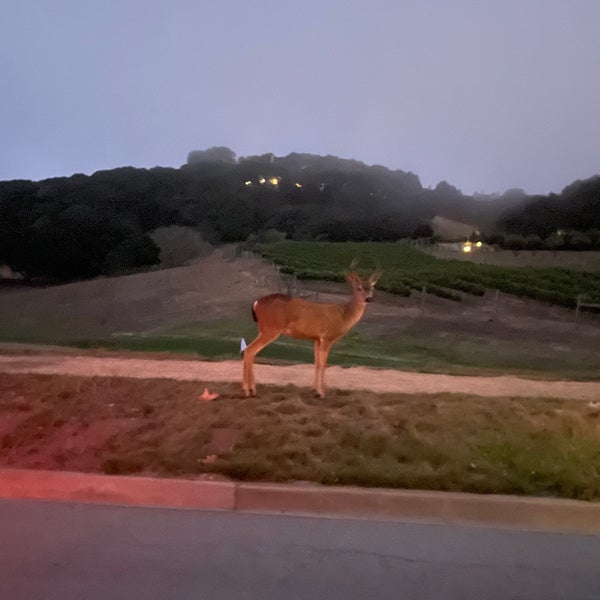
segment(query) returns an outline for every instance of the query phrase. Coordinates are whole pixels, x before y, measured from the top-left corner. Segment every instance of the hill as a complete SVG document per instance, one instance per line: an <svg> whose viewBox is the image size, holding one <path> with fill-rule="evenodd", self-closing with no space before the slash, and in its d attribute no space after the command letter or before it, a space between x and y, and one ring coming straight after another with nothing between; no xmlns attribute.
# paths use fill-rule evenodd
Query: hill
<svg viewBox="0 0 600 600"><path fill-rule="evenodd" d="M249 308L253 299L269 291L274 269L260 260L239 258L234 261L225 258L223 249L217 251L187 266L111 278L103 277L91 280L40 288L17 288L4 290L0 298L0 339L7 341L62 341L76 338L107 337L117 334L137 334L202 319L218 319L240 314L250 315Z"/></svg>
<svg viewBox="0 0 600 600"><path fill-rule="evenodd" d="M560 230L572 230L580 232L589 232L589 241L579 240L582 247L595 245L600 235L600 176L595 176L586 180L577 181L566 187L559 195L551 194L547 197L539 196L527 198L501 216L496 227L509 233L524 235L538 235L544 238Z"/></svg>
<svg viewBox="0 0 600 600"><path fill-rule="evenodd" d="M7 289L0 292L0 352L9 347L5 342L59 344L88 348L144 351L177 352L214 358L238 358L241 336L250 342L257 333L250 309L254 300L261 295L284 290L291 282L297 294L321 301L341 301L349 296L346 283L315 281L290 282L279 278L273 266L258 258L228 255L226 248L187 266L114 278L102 278L46 288ZM425 295L419 290L405 297L381 291L387 286L384 278L361 323L332 350L329 363L340 365L369 365L407 370L467 374L546 373L554 377L598 379L597 349L600 338L597 315L584 313L576 323L573 310L493 291L480 295L461 293L461 301L434 295L438 288L433 288ZM313 363L313 344L282 338L260 353L263 360ZM390 256L381 257L387 280L394 275ZM359 260L368 271L369 260ZM433 260L422 256L423 266ZM411 260L401 263L411 269Z"/></svg>
<svg viewBox="0 0 600 600"><path fill-rule="evenodd" d="M205 241L214 245L260 238L273 234L299 240L354 241L388 241L406 237L426 237L432 234L430 223L435 216L469 224L483 232L496 230L499 217L504 214L500 229L512 232L539 232L542 236L558 228L582 228L598 220L598 178L567 187L559 197L528 199L521 191L511 191L499 197L467 196L444 180L433 189L423 188L416 174L333 156L293 153L281 158L271 154L238 158L230 149L222 147L190 152L187 163L178 169L157 167L148 170L126 167L34 182L21 180L0 182L0 263L29 278L63 282L146 269L162 260L155 230L176 226L191 229ZM587 218L596 210L595 221ZM540 220L540 211L550 216Z"/></svg>

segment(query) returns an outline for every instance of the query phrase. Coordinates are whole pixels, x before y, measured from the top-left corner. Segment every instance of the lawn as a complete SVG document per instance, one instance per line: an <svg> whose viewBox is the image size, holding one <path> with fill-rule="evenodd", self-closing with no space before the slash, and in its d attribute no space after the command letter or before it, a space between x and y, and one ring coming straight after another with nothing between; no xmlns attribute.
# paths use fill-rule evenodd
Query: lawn
<svg viewBox="0 0 600 600"><path fill-rule="evenodd" d="M493 399L459 394L426 395L331 391L324 400L317 399L305 388L264 386L260 399L240 399L238 383L209 386L221 395L215 401L202 401L199 397L204 387L201 383L155 380L4 374L0 381L0 466L72 470L117 474L147 474L192 478L207 473L243 480L272 481L311 481L326 484L354 484L363 486L551 496L600 501L600 406L574 400L498 397Z"/></svg>
<svg viewBox="0 0 600 600"><path fill-rule="evenodd" d="M568 352L557 350L556 345L541 342L535 339L518 339L493 336L487 323L482 325L480 333L470 332L458 327L443 334L416 319L399 334L391 320L379 322L368 314L362 322L334 345L327 362L332 365L380 367L422 372L470 375L514 374L532 378L586 380L598 379L598 357L587 348L574 347ZM234 359L240 357L240 343L242 336L248 343L256 337L257 328L251 317L185 324L153 335L125 335L69 341L66 345L88 349L102 348L107 350L122 351L175 353L195 355L204 360ZM283 336L260 352L260 359L270 362L312 363L314 359L313 342L293 339ZM389 326L387 331L380 326L382 322Z"/></svg>

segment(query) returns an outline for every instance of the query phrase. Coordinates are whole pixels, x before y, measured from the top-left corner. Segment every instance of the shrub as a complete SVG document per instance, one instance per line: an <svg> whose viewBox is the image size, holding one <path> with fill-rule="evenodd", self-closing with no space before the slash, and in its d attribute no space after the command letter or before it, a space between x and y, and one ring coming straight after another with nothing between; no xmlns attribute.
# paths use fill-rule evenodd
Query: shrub
<svg viewBox="0 0 600 600"><path fill-rule="evenodd" d="M514 250L523 250L526 246L526 242L525 238L521 235L514 234L510 234L505 236L503 244L504 244L503 248Z"/></svg>
<svg viewBox="0 0 600 600"><path fill-rule="evenodd" d="M586 250L591 248L592 242L589 236L581 232L574 232L569 235L568 243L570 248L577 250Z"/></svg>

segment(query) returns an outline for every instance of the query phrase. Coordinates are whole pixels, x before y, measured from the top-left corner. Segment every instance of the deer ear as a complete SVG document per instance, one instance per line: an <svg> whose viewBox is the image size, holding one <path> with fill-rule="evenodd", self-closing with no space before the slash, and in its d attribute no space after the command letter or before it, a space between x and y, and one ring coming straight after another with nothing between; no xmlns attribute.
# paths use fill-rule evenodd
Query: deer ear
<svg viewBox="0 0 600 600"><path fill-rule="evenodd" d="M354 284L359 280L358 276L355 272L351 271L346 274L346 281L351 284L353 285Z"/></svg>

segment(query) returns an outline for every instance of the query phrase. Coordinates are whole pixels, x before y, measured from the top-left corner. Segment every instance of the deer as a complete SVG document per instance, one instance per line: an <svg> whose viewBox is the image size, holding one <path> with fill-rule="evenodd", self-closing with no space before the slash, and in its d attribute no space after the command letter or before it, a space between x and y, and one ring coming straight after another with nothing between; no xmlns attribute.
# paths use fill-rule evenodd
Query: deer
<svg viewBox="0 0 600 600"><path fill-rule="evenodd" d="M344 303L321 303L277 293L264 296L254 302L252 308L253 317L258 327L258 336L244 349L243 360L243 387L244 397L256 396L256 387L253 368L256 355L265 347L283 334L298 339L314 340L315 369L314 390L317 397L324 398L324 373L331 347L362 319L367 303L372 301L375 285L381 274L380 268L376 270L368 279L364 280L355 272L354 263L345 278L352 288L352 294L349 300Z"/></svg>

